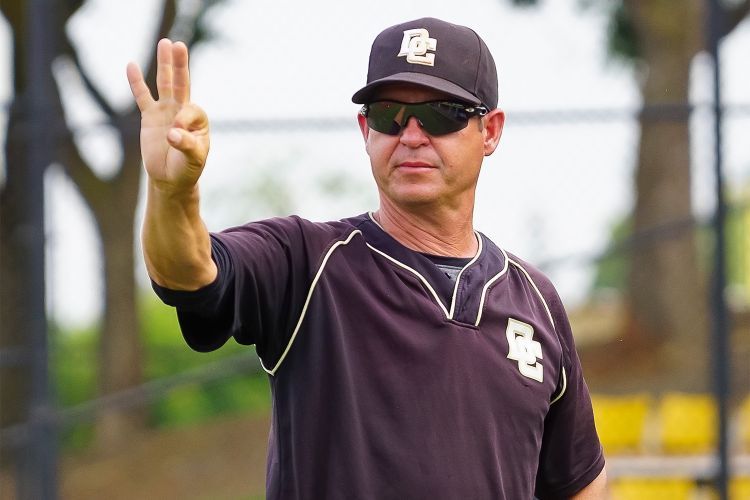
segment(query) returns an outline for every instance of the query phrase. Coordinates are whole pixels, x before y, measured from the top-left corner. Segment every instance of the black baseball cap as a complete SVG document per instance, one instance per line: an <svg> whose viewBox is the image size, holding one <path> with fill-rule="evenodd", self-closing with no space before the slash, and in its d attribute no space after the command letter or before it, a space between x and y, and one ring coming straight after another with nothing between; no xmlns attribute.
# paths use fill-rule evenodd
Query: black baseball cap
<svg viewBox="0 0 750 500"><path fill-rule="evenodd" d="M366 86L357 91L352 98L353 103L364 104L370 102L378 88L387 83L412 83L443 92L462 101L476 105L481 104L490 109L497 108L498 96L497 72L494 60L486 44L472 29L433 18L423 18L388 27L375 38L371 49Z"/></svg>

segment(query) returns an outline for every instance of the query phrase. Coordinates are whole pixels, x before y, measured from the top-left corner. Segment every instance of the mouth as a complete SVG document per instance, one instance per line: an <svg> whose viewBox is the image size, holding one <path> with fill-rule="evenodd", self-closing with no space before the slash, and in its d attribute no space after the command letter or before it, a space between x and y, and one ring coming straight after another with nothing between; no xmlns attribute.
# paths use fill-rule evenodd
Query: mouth
<svg viewBox="0 0 750 500"><path fill-rule="evenodd" d="M398 168L410 170L428 170L436 168L434 166L424 162L416 161L406 161L408 162L403 162L397 165L397 169Z"/></svg>

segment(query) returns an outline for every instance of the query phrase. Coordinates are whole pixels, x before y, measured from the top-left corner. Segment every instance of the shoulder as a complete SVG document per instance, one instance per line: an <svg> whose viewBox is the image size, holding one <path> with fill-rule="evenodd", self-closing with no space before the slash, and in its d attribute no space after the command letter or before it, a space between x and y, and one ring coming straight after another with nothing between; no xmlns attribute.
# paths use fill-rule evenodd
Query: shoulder
<svg viewBox="0 0 750 500"><path fill-rule="evenodd" d="M559 296L554 285L547 275L537 267L525 260L512 253L506 251L509 267L513 268L522 273L537 287L546 300L551 301L560 302Z"/></svg>
<svg viewBox="0 0 750 500"><path fill-rule="evenodd" d="M497 245L488 237L481 232L483 243L486 247L488 252L497 256L503 263L503 267L508 269L509 272L516 272L522 274L526 280L532 284L544 298L547 301L558 303L562 305L558 294L551 280L547 277L545 273L530 263L511 252L501 248Z"/></svg>
<svg viewBox="0 0 750 500"><path fill-rule="evenodd" d="M508 272L520 274L533 288L542 300L550 315L553 319L558 335L565 336L569 330L569 326L567 316L564 305L552 281L544 272L534 265L514 254L505 250L497 250L502 253L507 260ZM494 245L491 241L489 244Z"/></svg>
<svg viewBox="0 0 750 500"><path fill-rule="evenodd" d="M533 265L510 253L507 253L510 267L515 268L526 275L543 300L554 323L554 329L560 342L569 357L575 349L575 345L571 328L564 304L559 294L550 278L543 272Z"/></svg>
<svg viewBox="0 0 750 500"><path fill-rule="evenodd" d="M251 222L241 225L228 228L220 232L212 233L215 238L224 242L230 242L234 240L263 239L267 242L275 241L285 246L293 246L301 244L312 247L325 246L331 242L347 236L357 229L352 222L355 218L338 221L320 222L313 222L298 216L294 215L283 217L277 217Z"/></svg>

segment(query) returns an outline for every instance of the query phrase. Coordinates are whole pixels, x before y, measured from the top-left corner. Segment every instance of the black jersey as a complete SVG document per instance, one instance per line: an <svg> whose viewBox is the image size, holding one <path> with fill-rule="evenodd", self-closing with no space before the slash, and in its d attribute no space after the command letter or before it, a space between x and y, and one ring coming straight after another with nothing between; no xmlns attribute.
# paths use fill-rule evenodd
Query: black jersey
<svg viewBox="0 0 750 500"><path fill-rule="evenodd" d="M295 217L270 219L212 234L212 251L220 273L214 283L196 292L174 292L154 286L164 301L177 306L181 328L188 345L199 351L216 349L232 337L242 344L254 344L272 385L273 415L268 454L267 499L501 499L560 498L575 493L597 477L605 463L594 426L591 405L563 305L550 282L542 274L477 233L479 251L453 281L426 256L408 249L384 232L368 214L336 222L314 223Z"/></svg>

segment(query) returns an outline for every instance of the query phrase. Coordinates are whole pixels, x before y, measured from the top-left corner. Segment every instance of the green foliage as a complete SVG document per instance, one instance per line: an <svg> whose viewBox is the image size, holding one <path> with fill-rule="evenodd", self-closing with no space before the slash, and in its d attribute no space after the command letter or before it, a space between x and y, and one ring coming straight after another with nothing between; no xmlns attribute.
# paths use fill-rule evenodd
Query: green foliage
<svg viewBox="0 0 750 500"><path fill-rule="evenodd" d="M598 263L592 289L595 290L612 289L624 291L626 284L628 269L628 259L623 247L632 230L632 225L629 217L615 223L612 229L608 249Z"/></svg>
<svg viewBox="0 0 750 500"><path fill-rule="evenodd" d="M154 428L195 423L222 414L242 412L267 412L270 408L270 395L266 373L242 373L207 383L179 386L148 406L150 422ZM248 352L250 348L231 341L213 353L198 353L189 349L182 338L173 308L164 305L149 292L140 305L141 326L144 342L145 378L149 381L177 375L208 364L220 362L223 358ZM51 362L58 404L62 409L83 403L97 397L97 329L92 327L77 331L57 331L52 337ZM86 420L63 429L63 445L69 448L80 448L89 444L92 437L91 420Z"/></svg>
<svg viewBox="0 0 750 500"><path fill-rule="evenodd" d="M218 382L207 383L201 386L193 385L186 386L173 390L167 397L152 404L151 412L152 422L156 427L198 422L219 414L243 411L267 411L270 406L270 401L267 377L263 372L251 375L241 374L228 377ZM230 341L219 350L209 353L198 353L187 348L181 334L174 309L164 305L150 294L142 303L142 330L147 348L147 353L145 373L148 379L156 379L181 373L189 369L217 362L229 356L248 352L249 347Z"/></svg>
<svg viewBox="0 0 750 500"><path fill-rule="evenodd" d="M611 57L627 62L635 62L640 56L637 34L632 20L622 0L578 0L578 6L582 9L603 9L609 17L608 26L608 52ZM514 5L522 8L538 6L542 0L509 0Z"/></svg>
<svg viewBox="0 0 750 500"><path fill-rule="evenodd" d="M95 327L74 331L57 331L51 336L50 353L51 375L53 379L55 393L60 407L68 407L83 403L91 399L96 393L96 356L95 341L97 333ZM92 427L88 425L74 425L62 430L63 444L70 448L81 448L87 445L92 437Z"/></svg>
<svg viewBox="0 0 750 500"><path fill-rule="evenodd" d="M730 285L745 288L747 296L750 297L750 204L745 203L732 207L727 214L727 255L728 281Z"/></svg>
<svg viewBox="0 0 750 500"><path fill-rule="evenodd" d="M741 202L730 207L727 214L726 227L727 278L729 284L744 290L750 298L750 204ZM592 291L607 289L625 290L629 263L628 242L633 228L629 217L616 222L612 228L608 249L597 264L595 276L592 286ZM714 229L708 221L697 225L695 236L698 247L698 264L702 272L710 272L714 245Z"/></svg>
<svg viewBox="0 0 750 500"><path fill-rule="evenodd" d="M611 9L608 28L608 50L611 56L630 62L637 60L641 56L637 35L634 24L625 7L620 1L614 3Z"/></svg>

